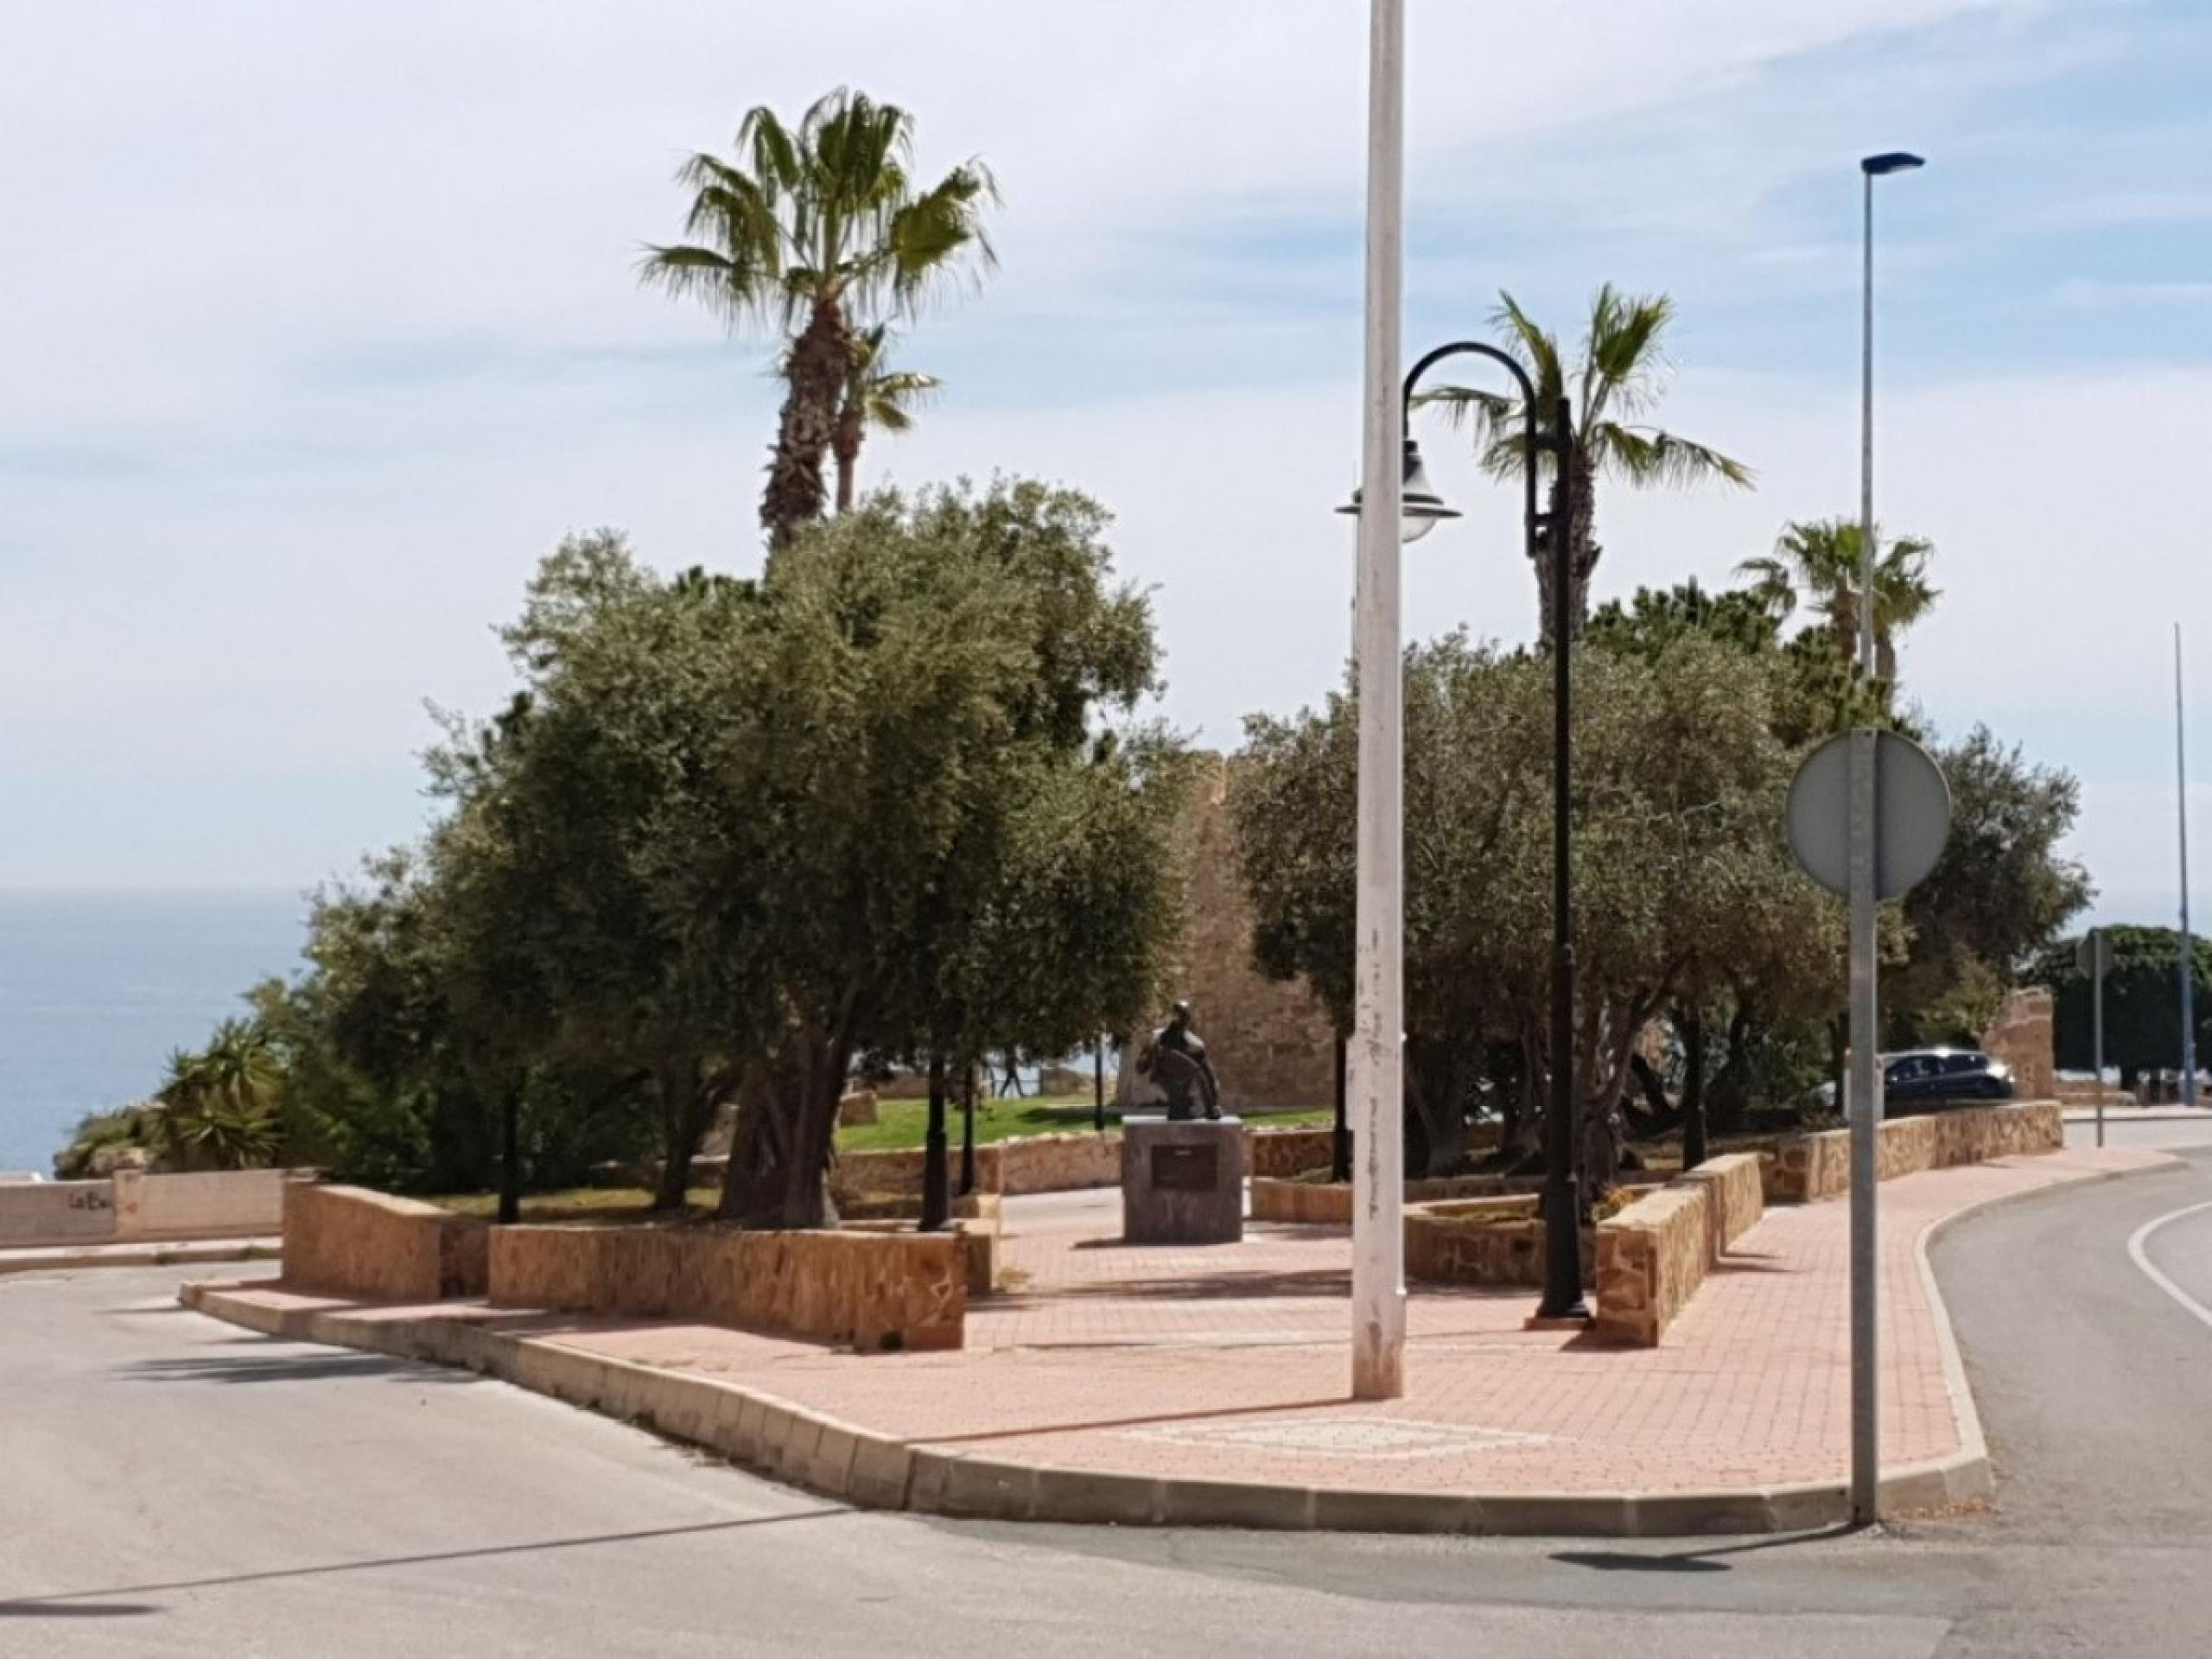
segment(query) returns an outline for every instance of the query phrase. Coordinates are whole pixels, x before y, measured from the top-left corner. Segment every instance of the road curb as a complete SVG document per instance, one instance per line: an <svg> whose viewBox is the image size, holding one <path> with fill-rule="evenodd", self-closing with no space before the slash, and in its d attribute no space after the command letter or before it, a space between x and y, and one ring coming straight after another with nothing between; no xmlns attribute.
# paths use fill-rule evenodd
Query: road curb
<svg viewBox="0 0 2212 1659"><path fill-rule="evenodd" d="M1533 1492L1407 1492L1133 1475L1001 1460L882 1435L759 1389L589 1352L547 1338L511 1335L453 1316L368 1318L332 1308L271 1306L251 1287L207 1281L180 1287L182 1305L269 1336L375 1351L462 1368L710 1450L753 1471L859 1507L1003 1521L1387 1533L1648 1537L1775 1533L1812 1529L1848 1520L1848 1491L1843 1479L1699 1491ZM1970 1215L2079 1185L2162 1169L2153 1166L2095 1172L2028 1192L1995 1194L1922 1228L1915 1254L1933 1315L1961 1447L1945 1458L1885 1470L1879 1484L1884 1512L1936 1507L1987 1494L1993 1485L1984 1435L1927 1249L1943 1229Z"/></svg>
<svg viewBox="0 0 2212 1659"><path fill-rule="evenodd" d="M239 1244L207 1245L188 1241L150 1243L134 1248L99 1247L101 1253L57 1251L41 1253L29 1250L0 1252L0 1275L35 1271L72 1271L87 1268L130 1268L281 1260L281 1245L271 1239Z"/></svg>

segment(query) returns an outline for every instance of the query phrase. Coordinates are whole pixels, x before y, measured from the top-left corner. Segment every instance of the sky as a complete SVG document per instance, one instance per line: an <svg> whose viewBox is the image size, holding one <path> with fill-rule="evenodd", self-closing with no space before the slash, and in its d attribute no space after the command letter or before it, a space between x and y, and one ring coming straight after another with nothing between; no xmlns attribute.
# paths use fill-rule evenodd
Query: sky
<svg viewBox="0 0 2212 1659"><path fill-rule="evenodd" d="M981 155L1000 180L996 271L917 324L901 359L947 382L915 431L863 456L868 484L1024 473L1083 486L1113 509L1118 569L1154 594L1169 681L1160 713L1205 744L1234 746L1243 715L1315 702L1342 672L1352 585L1350 521L1333 515L1357 470L1366 8L1354 0L844 1L835 14L759 0L70 3L0 9L0 219L10 230L0 328L0 888L307 887L420 830L426 704L488 713L511 682L494 635L536 562L572 531L621 526L650 563L757 569L756 498L777 400L766 346L637 283L639 249L680 228L677 166L764 102L790 115L838 84L912 109L925 175ZM1907 692L1946 735L1981 722L2082 784L2077 835L2108 918L2166 919L2177 893L2171 625L2195 654L2191 721L2212 746L2212 577L2198 549L2212 386L2212 10L2192 0L1676 0L1656 5L1410 0L1407 347L1483 332L1500 289L1566 333L1599 281L1672 295L1679 309L1663 423L1754 466L1756 490L1602 497L1598 598L1692 575L1715 585L1793 519L1853 512L1858 491L1859 155L1905 147L1931 160L1879 192L1878 495L1885 526L1932 538L1942 601L1901 652ZM1535 621L1514 503L1441 429L1425 434L1432 480L1468 515L1408 551L1408 627L1521 641ZM2212 836L2212 747L2191 822Z"/></svg>

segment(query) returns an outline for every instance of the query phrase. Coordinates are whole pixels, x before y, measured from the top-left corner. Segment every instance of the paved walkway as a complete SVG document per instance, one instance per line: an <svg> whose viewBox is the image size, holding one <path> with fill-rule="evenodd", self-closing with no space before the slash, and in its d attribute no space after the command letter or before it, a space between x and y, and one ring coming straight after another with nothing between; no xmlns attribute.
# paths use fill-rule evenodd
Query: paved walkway
<svg viewBox="0 0 2212 1659"><path fill-rule="evenodd" d="M1009 1202L1001 1258L1018 1284L970 1309L963 1352L861 1357L703 1325L487 1313L480 1304L445 1304L448 1315L650 1366L709 1375L912 1446L1063 1469L1363 1491L1497 1493L1700 1492L1839 1478L1847 1457L1847 1210L1841 1202L1775 1209L1744 1236L1657 1349L1602 1347L1576 1335L1523 1331L1534 1292L1414 1289L1404 1398L1378 1404L1346 1399L1349 1237L1344 1230L1255 1225L1241 1247L1124 1247L1111 1194ZM1932 1300L1920 1245L1930 1227L1980 1204L2063 1183L2171 1163L2161 1153L2069 1151L1908 1177L1883 1185L1883 1460L1886 1469L1942 1459L1978 1440L1970 1403L1955 1407L1948 1323ZM331 1305L269 1290L266 1300L289 1308Z"/></svg>

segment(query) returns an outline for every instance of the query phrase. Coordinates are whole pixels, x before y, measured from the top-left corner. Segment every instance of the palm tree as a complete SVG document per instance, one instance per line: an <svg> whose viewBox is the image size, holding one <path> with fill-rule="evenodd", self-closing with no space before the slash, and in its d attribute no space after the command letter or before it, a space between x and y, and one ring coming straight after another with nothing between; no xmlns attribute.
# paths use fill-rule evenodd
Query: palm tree
<svg viewBox="0 0 2212 1659"><path fill-rule="evenodd" d="M1528 372L1538 391L1540 423L1548 428L1552 410L1565 396L1579 437L1575 466L1563 477L1546 461L1551 522L1565 525L1570 551L1572 628L1578 635L1588 612L1588 583L1603 550L1594 542L1594 488L1600 475L1619 476L1633 487L1684 486L1715 480L1748 486L1753 475L1747 467L1705 445L1641 423L1659 399L1668 367L1662 341L1675 309L1669 297L1626 296L1607 283L1595 293L1578 361L1571 368L1563 361L1556 338L1536 325L1507 292L1491 319L1502 345ZM1517 476L1522 465L1523 412L1519 397L1450 385L1425 394L1418 401L1444 404L1454 419L1471 425L1480 462L1495 477ZM1537 561L1541 638L1548 645L1553 632L1554 563L1548 556Z"/></svg>
<svg viewBox="0 0 2212 1659"><path fill-rule="evenodd" d="M993 263L982 211L996 195L988 169L971 160L918 192L910 177L912 117L904 110L841 88L817 101L793 130L765 105L749 111L736 133L734 161L697 153L678 171L677 181L694 193L683 244L650 246L639 269L642 281L702 302L734 327L766 321L790 340L784 360L787 387L760 514L772 550L786 543L800 524L821 516L824 500L823 459L835 440L843 396L855 370L856 318L880 310L908 316L968 259Z"/></svg>
<svg viewBox="0 0 2212 1659"><path fill-rule="evenodd" d="M162 1107L156 1136L165 1160L174 1166L251 1167L268 1162L279 1148L275 1100L280 1067L267 1032L257 1021L227 1020L220 1023L206 1049L197 1053L174 1051L168 1058L168 1074L157 1095Z"/></svg>
<svg viewBox="0 0 2212 1659"><path fill-rule="evenodd" d="M1860 526L1855 521L1840 518L1789 523L1777 537L1773 555L1744 561L1737 571L1753 579L1749 591L1780 620L1790 617L1804 595L1832 631L1839 657L1847 664L1856 657L1859 624ZM1878 527L1873 615L1878 677L1896 683L1896 638L1926 614L1941 594L1927 580L1927 569L1936 550L1924 537L1900 537L1883 552Z"/></svg>
<svg viewBox="0 0 2212 1659"><path fill-rule="evenodd" d="M856 462L868 429L895 433L909 430L912 425L914 407L942 387L942 380L927 373L888 369L890 334L887 326L879 323L857 334L831 445L836 471L836 499L839 513L853 505Z"/></svg>

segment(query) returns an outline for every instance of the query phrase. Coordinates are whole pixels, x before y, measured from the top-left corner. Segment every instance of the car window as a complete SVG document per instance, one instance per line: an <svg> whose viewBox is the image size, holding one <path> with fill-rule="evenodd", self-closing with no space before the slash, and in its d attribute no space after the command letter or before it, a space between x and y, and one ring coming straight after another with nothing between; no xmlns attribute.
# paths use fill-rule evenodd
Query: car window
<svg viewBox="0 0 2212 1659"><path fill-rule="evenodd" d="M1902 1058L1891 1063L1886 1075L1889 1082L1910 1081L1929 1074L1935 1063L1928 1057L1916 1056Z"/></svg>
<svg viewBox="0 0 2212 1659"><path fill-rule="evenodd" d="M1985 1068L1986 1062L1984 1057L1977 1053L1947 1056L1942 1067L1946 1073L1959 1074L1975 1072Z"/></svg>

